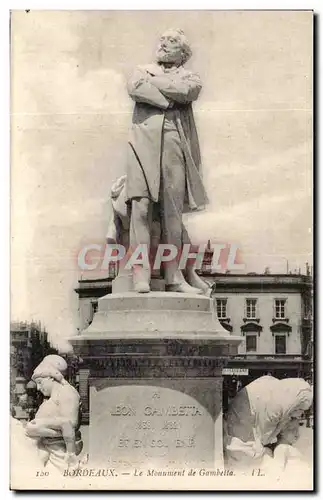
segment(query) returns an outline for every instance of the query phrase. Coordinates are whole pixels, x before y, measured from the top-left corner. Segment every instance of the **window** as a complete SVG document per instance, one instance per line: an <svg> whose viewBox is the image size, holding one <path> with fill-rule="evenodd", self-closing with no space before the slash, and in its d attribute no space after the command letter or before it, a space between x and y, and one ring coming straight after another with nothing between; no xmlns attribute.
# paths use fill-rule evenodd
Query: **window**
<svg viewBox="0 0 323 500"><path fill-rule="evenodd" d="M95 314L98 310L98 302L96 301L91 301L91 316L89 320L88 325L92 324L93 318Z"/></svg>
<svg viewBox="0 0 323 500"><path fill-rule="evenodd" d="M282 319L286 318L286 299L275 299L275 318L278 319Z"/></svg>
<svg viewBox="0 0 323 500"><path fill-rule="evenodd" d="M246 337L246 352L248 353L253 352L257 352L257 334L247 334Z"/></svg>
<svg viewBox="0 0 323 500"><path fill-rule="evenodd" d="M216 299L217 311L217 315L219 319L223 319L227 318L227 299Z"/></svg>
<svg viewBox="0 0 323 500"><path fill-rule="evenodd" d="M256 319L257 301L257 299L246 299L246 318L249 319Z"/></svg>
<svg viewBox="0 0 323 500"><path fill-rule="evenodd" d="M312 305L310 300L306 297L303 304L304 304L304 310L303 308L304 314L304 319L308 319L311 318L311 313Z"/></svg>
<svg viewBox="0 0 323 500"><path fill-rule="evenodd" d="M92 303L91 301L92 312L92 316L94 316L94 315L98 310L98 303L97 301L93 301Z"/></svg>
<svg viewBox="0 0 323 500"><path fill-rule="evenodd" d="M108 277L114 279L117 275L117 263L115 262L111 262L109 263L108 272Z"/></svg>
<svg viewBox="0 0 323 500"><path fill-rule="evenodd" d="M275 354L286 354L286 336L285 334L281 334L279 335L275 335Z"/></svg>

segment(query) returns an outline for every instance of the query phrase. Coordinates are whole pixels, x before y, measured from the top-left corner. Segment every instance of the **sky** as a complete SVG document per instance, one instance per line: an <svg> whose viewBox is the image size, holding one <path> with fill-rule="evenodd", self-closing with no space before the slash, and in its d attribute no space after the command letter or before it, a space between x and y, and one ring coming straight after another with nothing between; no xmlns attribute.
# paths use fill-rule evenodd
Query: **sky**
<svg viewBox="0 0 323 500"><path fill-rule="evenodd" d="M263 272L266 266L278 273L291 269L305 268L305 261L312 262L312 13L303 11L37 11L14 11L11 19L11 315L14 320L36 320L45 325L55 345L75 334L78 323L77 296L74 290L81 276L77 263L78 251L87 243L103 243L110 216L109 192L111 184L125 171L126 150L133 104L126 93L126 81L135 65L153 61L157 38L169 27L182 27L192 45L193 55L187 66L200 74L204 87L194 109L200 141L203 165L203 178L211 202L205 211L184 218L193 240L202 243L210 241L239 245L246 272Z"/></svg>

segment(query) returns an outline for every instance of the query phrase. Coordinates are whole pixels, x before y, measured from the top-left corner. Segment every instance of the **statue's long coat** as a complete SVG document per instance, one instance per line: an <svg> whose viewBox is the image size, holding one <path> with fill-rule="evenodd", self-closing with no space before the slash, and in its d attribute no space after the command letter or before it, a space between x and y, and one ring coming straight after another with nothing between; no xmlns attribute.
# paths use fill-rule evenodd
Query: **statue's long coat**
<svg viewBox="0 0 323 500"><path fill-rule="evenodd" d="M200 167L201 161L199 143L192 110L192 101L196 100L202 87L199 77L180 66L166 75L158 64L153 64L143 67L138 67L128 83L128 91L131 98L136 102L133 115L133 123L129 143L129 150L127 166L127 193L126 197L128 201L135 197L148 196L154 202L159 202L162 148L162 132L166 109L174 109L177 127L180 135L185 159L186 179L186 188L185 205L186 211L203 208L207 202L207 197L200 174ZM151 76L156 77L156 85L152 84ZM170 103L175 103L171 108Z"/></svg>

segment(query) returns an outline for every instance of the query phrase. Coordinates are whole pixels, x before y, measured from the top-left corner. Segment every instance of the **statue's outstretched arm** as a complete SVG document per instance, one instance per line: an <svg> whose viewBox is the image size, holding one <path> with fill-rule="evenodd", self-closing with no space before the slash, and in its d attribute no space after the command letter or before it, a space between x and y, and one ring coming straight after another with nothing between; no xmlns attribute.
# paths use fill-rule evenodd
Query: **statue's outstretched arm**
<svg viewBox="0 0 323 500"><path fill-rule="evenodd" d="M129 95L134 101L141 103L149 104L153 106L158 107L162 109L166 109L170 106L170 101L163 93L159 91L157 87L151 83L151 76L147 72L140 68L137 68L128 82L127 87Z"/></svg>
<svg viewBox="0 0 323 500"><path fill-rule="evenodd" d="M176 102L184 104L191 102L197 99L202 88L202 84L199 76L195 73L188 72L183 75L174 74L170 73L159 76L153 76L151 80L152 84L166 97L171 99Z"/></svg>

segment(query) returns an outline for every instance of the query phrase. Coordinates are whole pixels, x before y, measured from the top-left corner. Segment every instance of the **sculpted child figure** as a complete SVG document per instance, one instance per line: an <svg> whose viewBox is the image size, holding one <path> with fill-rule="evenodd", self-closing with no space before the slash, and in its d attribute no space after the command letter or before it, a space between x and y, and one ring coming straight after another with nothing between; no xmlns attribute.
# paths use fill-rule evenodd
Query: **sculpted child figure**
<svg viewBox="0 0 323 500"><path fill-rule="evenodd" d="M308 473L310 478L311 471L310 468L304 459L300 451L295 446L300 436L298 419L294 419L289 422L279 435L277 439L277 444L274 450L273 456L274 460L274 471L276 476L280 477L281 475L288 476L295 479L295 474L300 474L304 475Z"/></svg>

